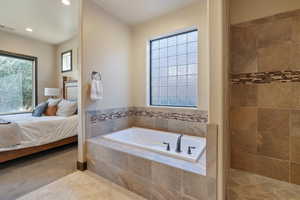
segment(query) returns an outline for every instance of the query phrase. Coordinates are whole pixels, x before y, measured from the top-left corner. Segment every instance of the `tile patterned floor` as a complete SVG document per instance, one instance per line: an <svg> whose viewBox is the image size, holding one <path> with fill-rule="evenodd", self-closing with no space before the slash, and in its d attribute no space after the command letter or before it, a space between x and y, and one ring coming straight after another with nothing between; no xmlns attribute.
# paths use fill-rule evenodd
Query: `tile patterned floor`
<svg viewBox="0 0 300 200"><path fill-rule="evenodd" d="M82 172L78 172L80 171L74 173L60 179L50 184L28 194L16 200L80 200L145 200L145 199L116 185L88 171Z"/></svg>
<svg viewBox="0 0 300 200"><path fill-rule="evenodd" d="M228 196L227 200L300 200L300 186L291 184L284 182L246 172L231 169L230 174L228 190Z"/></svg>

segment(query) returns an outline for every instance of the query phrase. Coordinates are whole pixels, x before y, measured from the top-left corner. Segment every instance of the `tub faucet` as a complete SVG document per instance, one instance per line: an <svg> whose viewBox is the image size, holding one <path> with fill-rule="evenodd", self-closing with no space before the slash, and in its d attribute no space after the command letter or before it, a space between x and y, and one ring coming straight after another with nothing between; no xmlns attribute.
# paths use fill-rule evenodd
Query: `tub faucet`
<svg viewBox="0 0 300 200"><path fill-rule="evenodd" d="M181 147L181 143L183 135L182 133L178 138L177 141L176 152L178 153L182 152Z"/></svg>

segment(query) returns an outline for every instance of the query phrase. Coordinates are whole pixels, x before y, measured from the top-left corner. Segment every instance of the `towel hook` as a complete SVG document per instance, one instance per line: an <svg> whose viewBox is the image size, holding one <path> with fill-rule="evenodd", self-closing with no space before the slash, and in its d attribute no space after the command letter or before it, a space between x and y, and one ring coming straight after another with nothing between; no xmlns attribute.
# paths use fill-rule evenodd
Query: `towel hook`
<svg viewBox="0 0 300 200"><path fill-rule="evenodd" d="M100 72L93 71L91 74L91 79L94 80L102 80L102 77Z"/></svg>

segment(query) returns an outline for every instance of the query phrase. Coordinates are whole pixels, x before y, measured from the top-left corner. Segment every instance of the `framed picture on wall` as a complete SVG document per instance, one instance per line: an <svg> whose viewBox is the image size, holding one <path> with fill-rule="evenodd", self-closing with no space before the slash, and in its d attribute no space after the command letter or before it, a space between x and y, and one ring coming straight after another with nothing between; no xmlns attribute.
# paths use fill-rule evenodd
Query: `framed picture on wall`
<svg viewBox="0 0 300 200"><path fill-rule="evenodd" d="M72 71L72 50L68 50L70 51L63 52L61 55L61 71L64 72L68 72Z"/></svg>

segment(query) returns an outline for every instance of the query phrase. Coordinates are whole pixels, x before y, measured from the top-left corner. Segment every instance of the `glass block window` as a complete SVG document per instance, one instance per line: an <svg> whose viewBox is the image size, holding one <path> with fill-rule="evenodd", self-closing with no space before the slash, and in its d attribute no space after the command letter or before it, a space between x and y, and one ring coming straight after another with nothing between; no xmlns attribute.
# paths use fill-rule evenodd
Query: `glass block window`
<svg viewBox="0 0 300 200"><path fill-rule="evenodd" d="M197 88L198 44L198 33L197 29L192 31L186 32L157 39L150 41L150 59L151 73L150 81L151 79L150 88L150 104L154 106L165 106L188 107L196 107L197 103Z"/></svg>

